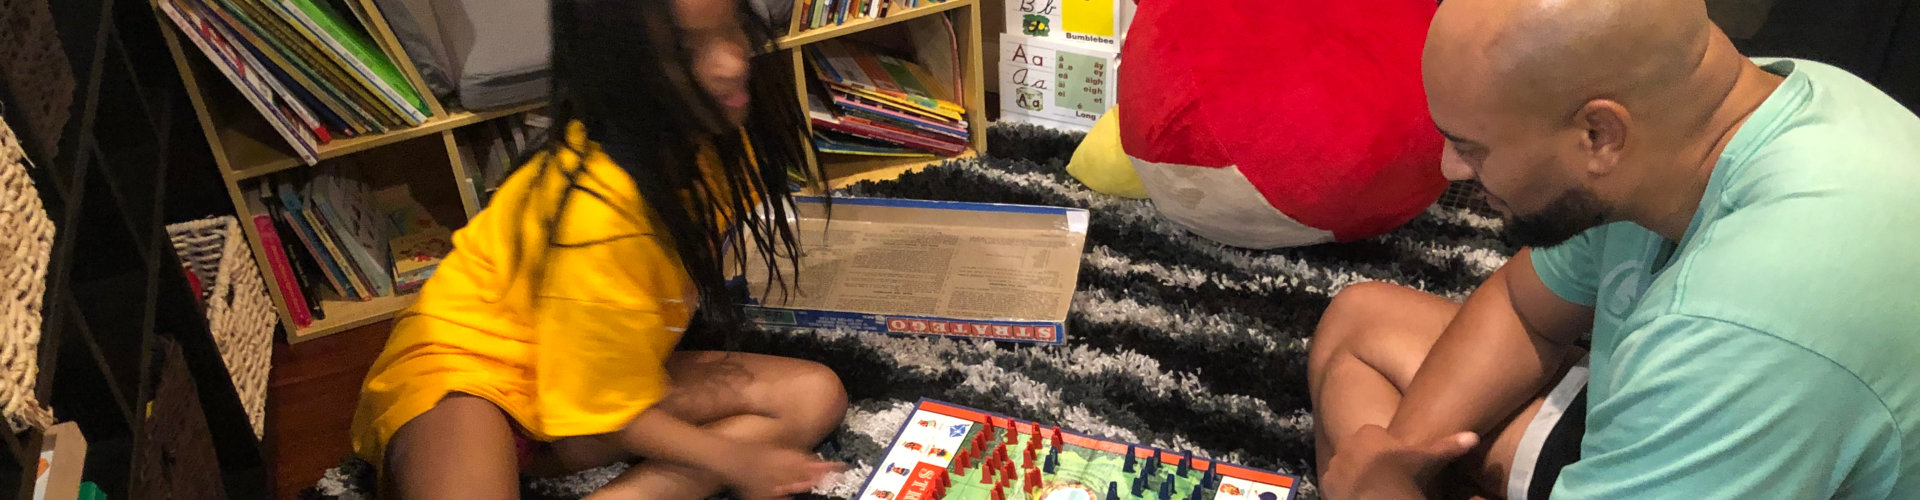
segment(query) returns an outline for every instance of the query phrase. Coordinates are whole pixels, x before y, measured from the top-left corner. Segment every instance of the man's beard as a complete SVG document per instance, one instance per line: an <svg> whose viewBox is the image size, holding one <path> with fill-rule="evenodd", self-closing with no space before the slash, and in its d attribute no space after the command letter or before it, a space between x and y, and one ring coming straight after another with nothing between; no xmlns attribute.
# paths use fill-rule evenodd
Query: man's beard
<svg viewBox="0 0 1920 500"><path fill-rule="evenodd" d="M1505 238L1512 244L1531 247L1548 247L1561 244L1587 230L1605 224L1607 217L1605 207L1597 198L1587 191L1579 189L1569 189L1541 210L1530 214L1509 214L1505 219Z"/></svg>

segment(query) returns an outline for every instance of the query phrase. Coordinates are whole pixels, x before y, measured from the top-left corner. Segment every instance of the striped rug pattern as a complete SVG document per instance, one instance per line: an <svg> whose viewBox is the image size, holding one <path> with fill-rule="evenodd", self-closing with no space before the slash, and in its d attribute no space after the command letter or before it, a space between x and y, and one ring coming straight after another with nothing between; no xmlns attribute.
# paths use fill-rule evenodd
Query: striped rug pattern
<svg viewBox="0 0 1920 500"><path fill-rule="evenodd" d="M947 163L891 181L856 185L840 195L1067 206L1089 209L1091 223L1064 345L1040 346L810 330L755 331L742 340L739 349L816 360L836 369L846 386L852 405L841 430L820 447L821 454L850 466L814 492L820 496L845 500L855 495L916 400L928 397L1058 425L1070 429L1307 477L1306 498L1312 498L1313 444L1305 370L1312 330L1334 292L1359 281L1388 281L1455 298L1463 297L1513 252L1499 237L1500 220L1463 209L1435 207L1391 234L1365 241L1269 251L1234 249L1191 235L1157 215L1150 201L1112 198L1086 189L1063 170L1080 137L1030 126L998 125L989 130L989 155ZM624 466L614 466L569 477L528 482L529 498L576 498L615 476ZM369 484L364 467L349 460L308 493L315 498L354 498Z"/></svg>

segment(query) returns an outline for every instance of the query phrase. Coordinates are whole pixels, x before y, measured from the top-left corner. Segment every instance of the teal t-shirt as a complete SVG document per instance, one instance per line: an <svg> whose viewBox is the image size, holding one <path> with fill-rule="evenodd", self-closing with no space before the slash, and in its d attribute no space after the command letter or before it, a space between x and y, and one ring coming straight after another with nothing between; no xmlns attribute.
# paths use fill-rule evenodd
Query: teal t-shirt
<svg viewBox="0 0 1920 500"><path fill-rule="evenodd" d="M1804 60L1754 59L1766 69L1787 78L1737 131L1715 166L1699 207L1682 241L1675 243L1631 222L1597 227L1560 246L1534 250L1534 267L1547 286L1566 300L1594 307L1587 427L1580 460L1564 469L1552 494L1554 500L1644 498L1726 499L1907 498L1920 495L1920 119L1866 82L1836 67Z"/></svg>

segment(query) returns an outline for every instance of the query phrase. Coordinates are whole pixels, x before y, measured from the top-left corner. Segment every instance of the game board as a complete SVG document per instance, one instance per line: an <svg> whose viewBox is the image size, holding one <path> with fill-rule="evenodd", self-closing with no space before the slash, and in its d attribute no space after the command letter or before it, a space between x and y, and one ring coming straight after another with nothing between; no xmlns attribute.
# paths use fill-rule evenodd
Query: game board
<svg viewBox="0 0 1920 500"><path fill-rule="evenodd" d="M857 500L1292 500L1296 477L1192 457L1187 454L1093 437L925 398L920 401L869 478Z"/></svg>

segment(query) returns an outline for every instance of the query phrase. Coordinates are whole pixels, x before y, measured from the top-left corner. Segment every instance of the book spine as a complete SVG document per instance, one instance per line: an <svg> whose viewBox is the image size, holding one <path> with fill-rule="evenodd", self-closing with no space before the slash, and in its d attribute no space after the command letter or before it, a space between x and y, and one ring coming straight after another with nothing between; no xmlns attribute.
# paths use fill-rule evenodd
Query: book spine
<svg viewBox="0 0 1920 500"><path fill-rule="evenodd" d="M374 256L376 249L370 247L371 243L363 241L360 229L365 225L363 220L353 217L356 207L347 198L339 178L327 174L314 180L313 203L318 205L327 225L333 229L332 233L339 240L361 276L365 277L365 282L376 296L391 296L395 294L389 266Z"/></svg>
<svg viewBox="0 0 1920 500"><path fill-rule="evenodd" d="M348 275L337 263L328 252L319 228L313 221L291 184L283 181L278 187L278 197L281 201L288 221L297 228L297 233L315 261L325 269L329 282L341 297L349 299L359 299Z"/></svg>
<svg viewBox="0 0 1920 500"><path fill-rule="evenodd" d="M283 60L296 67L331 96L349 107L374 134L405 125L399 113L383 105L366 89L359 85L328 57L323 49L303 35L271 8L263 4L263 0L212 0L228 9L242 22L255 29L263 40L269 42L284 56Z"/></svg>
<svg viewBox="0 0 1920 500"><path fill-rule="evenodd" d="M284 245L275 228L270 214L255 214L252 219L260 238L263 251L266 255L274 280L280 291L290 315L297 327L306 327L313 321L307 300L298 284L288 257L284 252Z"/></svg>
<svg viewBox="0 0 1920 500"><path fill-rule="evenodd" d="M327 223L326 218L320 215L310 199L305 215L316 230L316 234L322 243L329 256L347 278L346 284L351 287L357 300L371 300L375 295L365 276L346 254L343 243L339 240L337 231Z"/></svg>
<svg viewBox="0 0 1920 500"><path fill-rule="evenodd" d="M186 0L190 6L218 26L230 38L244 46L253 59L284 87L297 92L296 98L305 103L341 135L351 137L366 131L347 116L339 103L320 90L282 57L277 43L266 39L257 31L255 26L235 19L227 6L218 0Z"/></svg>
<svg viewBox="0 0 1920 500"><path fill-rule="evenodd" d="M343 64L357 80L385 99L385 103L403 115L411 125L417 125L425 121L424 105L416 103L400 90L396 88L338 38L339 30L327 30L328 25L321 25L305 8L312 4L285 0L269 2L279 7L293 21L299 23L298 27L311 32L312 36L334 55L337 61Z"/></svg>
<svg viewBox="0 0 1920 500"><path fill-rule="evenodd" d="M834 98L834 103L847 113L872 115L884 118L884 120L875 120L869 116L868 119L876 121L885 121L891 123L898 123L905 127L923 129L953 137L957 140L965 140L968 133L965 129L957 126L933 122L909 115L890 109L865 103L836 94Z"/></svg>
<svg viewBox="0 0 1920 500"><path fill-rule="evenodd" d="M844 116L839 122L815 119L815 125L864 137L883 140L947 155L958 154L965 151L966 145L931 140L869 124L851 121Z"/></svg>
<svg viewBox="0 0 1920 500"><path fill-rule="evenodd" d="M158 3L161 9L177 26L184 34L234 86L241 90L244 97L295 150L302 160L311 165L318 162L317 156L310 130L304 130L291 124L273 105L269 104L270 97L258 95L257 89L246 83L239 70L207 40L205 32L198 28L203 25L192 14L183 12L172 1Z"/></svg>
<svg viewBox="0 0 1920 500"><path fill-rule="evenodd" d="M210 33L218 33L218 38L230 44L228 48L233 50L238 58L244 62L250 76L262 86L260 94L281 96L279 100L297 116L300 123L310 129L320 144L328 144L332 139L326 128L302 99L281 84L278 78L257 58L247 42L222 22L212 22L216 17L201 15ZM204 13L205 9L197 9Z"/></svg>
<svg viewBox="0 0 1920 500"><path fill-rule="evenodd" d="M324 276L324 269L319 266L311 253L304 251L304 247L286 238L281 238L284 254L288 257L297 285L307 299L307 306L311 317L315 320L324 320L326 315L320 301L322 281L313 277L317 274ZM283 208L275 204L269 204L268 209L277 232L283 235L290 234L298 234L289 221Z"/></svg>

